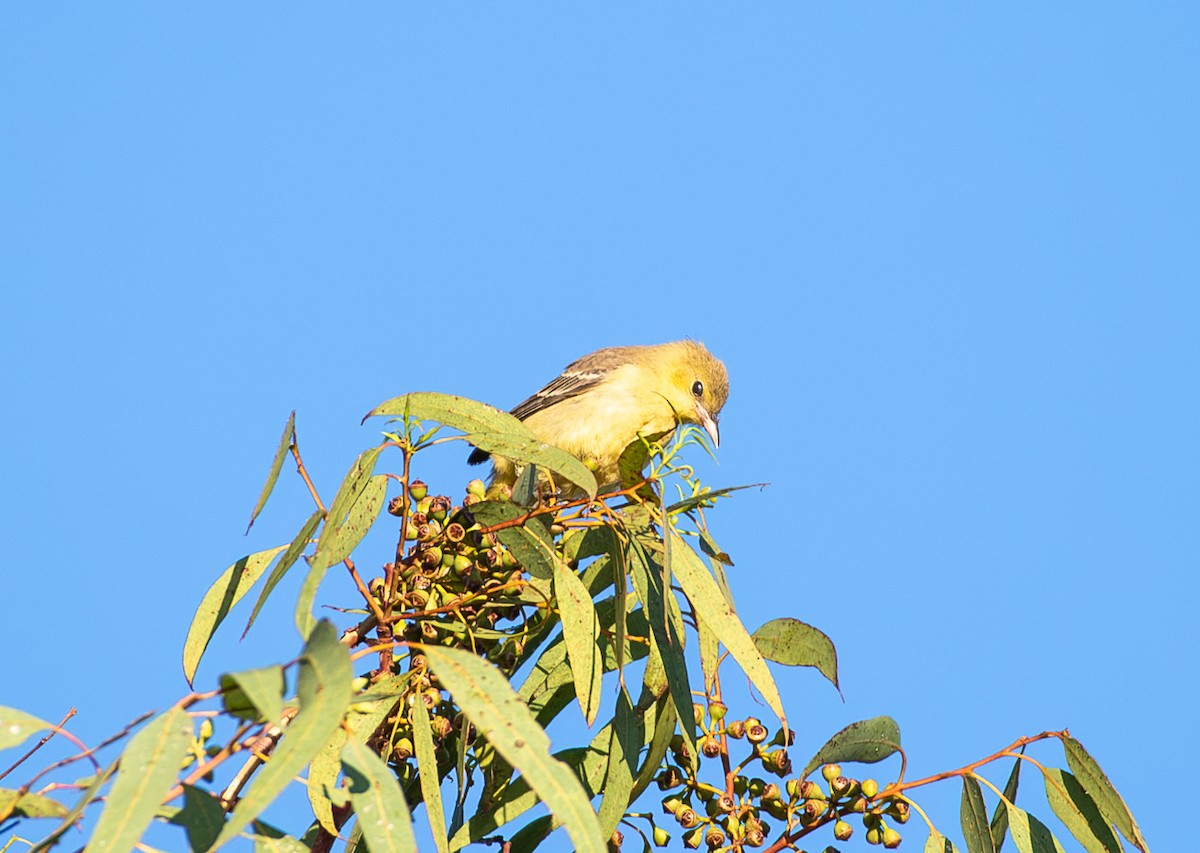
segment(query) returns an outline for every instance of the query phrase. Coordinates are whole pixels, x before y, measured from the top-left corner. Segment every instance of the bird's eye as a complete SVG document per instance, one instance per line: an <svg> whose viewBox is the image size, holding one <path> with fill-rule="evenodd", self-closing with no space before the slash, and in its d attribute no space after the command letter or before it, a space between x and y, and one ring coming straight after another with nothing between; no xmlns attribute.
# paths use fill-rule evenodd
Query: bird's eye
<svg viewBox="0 0 1200 853"><path fill-rule="evenodd" d="M703 382L698 380L693 383L692 390L693 395L698 398L702 396L704 391L704 387Z"/></svg>

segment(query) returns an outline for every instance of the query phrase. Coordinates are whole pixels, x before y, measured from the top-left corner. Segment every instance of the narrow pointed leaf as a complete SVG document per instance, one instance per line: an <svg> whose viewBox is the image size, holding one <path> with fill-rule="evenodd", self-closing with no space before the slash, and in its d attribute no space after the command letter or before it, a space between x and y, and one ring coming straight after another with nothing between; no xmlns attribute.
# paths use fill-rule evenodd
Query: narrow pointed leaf
<svg viewBox="0 0 1200 853"><path fill-rule="evenodd" d="M409 853L417 849L411 818L404 795L394 773L387 764L366 746L355 740L349 740L342 753L343 768L349 784L349 793L361 832L372 853Z"/></svg>
<svg viewBox="0 0 1200 853"><path fill-rule="evenodd" d="M52 728L51 724L17 709L4 706L0 706L0 749L6 749L17 746L24 742L28 737L37 732Z"/></svg>
<svg viewBox="0 0 1200 853"><path fill-rule="evenodd" d="M969 853L997 853L989 828L986 810L979 783L973 776L965 775L963 779L963 788L960 809L960 817L966 846Z"/></svg>
<svg viewBox="0 0 1200 853"><path fill-rule="evenodd" d="M592 496L597 492L594 475L575 457L536 439L525 424L510 414L471 399L430 392L420 392L404 395L384 402L368 413L367 417L378 416L407 417L444 424L467 434L465 439L483 451L502 455L519 462L538 465L563 476Z"/></svg>
<svg viewBox="0 0 1200 853"><path fill-rule="evenodd" d="M317 591L330 566L346 558L358 544L379 515L386 495L387 478L383 474L355 481L353 495L340 505L335 499L335 510L331 510L297 600L295 612L295 624L302 638L308 636L316 622L312 610ZM337 522L343 509L347 514L344 521ZM347 477L347 484L356 476L353 470ZM339 492L339 500L344 493Z"/></svg>
<svg viewBox="0 0 1200 853"><path fill-rule="evenodd" d="M639 727L626 693L622 692L618 696L609 741L605 775L601 790L602 800L597 813L602 837L610 838L628 809L633 788L637 757L643 744L643 733Z"/></svg>
<svg viewBox="0 0 1200 853"><path fill-rule="evenodd" d="M312 539L313 535L323 519L323 513L318 509L313 512L289 545L268 576L251 612L242 635L244 640L268 597L282 579L299 558Z"/></svg>
<svg viewBox="0 0 1200 853"><path fill-rule="evenodd" d="M337 526L327 525L319 541L315 558L323 559L327 565L333 565L350 556L380 515L385 503L388 479L386 475L374 475L368 480L350 508L344 521Z"/></svg>
<svg viewBox="0 0 1200 853"><path fill-rule="evenodd" d="M268 667L221 675L220 682L223 691L222 699L225 710L243 719L261 722L277 722L282 716L282 699L285 685L282 667L275 665Z"/></svg>
<svg viewBox="0 0 1200 853"><path fill-rule="evenodd" d="M875 763L888 757L900 750L900 731L895 721L886 715L851 724L834 735L814 756L806 766L800 777L805 777L822 764L846 762Z"/></svg>
<svg viewBox="0 0 1200 853"><path fill-rule="evenodd" d="M437 760L427 708L423 701L415 701L412 707L413 741L418 764L420 785L429 823L436 847L439 853L445 853L449 850L444 811L439 783L440 778Z"/></svg>
<svg viewBox="0 0 1200 853"><path fill-rule="evenodd" d="M562 562L556 560L554 564L554 589L560 612L568 658L574 677L579 704L589 728L594 722L600 706L603 666L599 645L600 629L592 599L578 576Z"/></svg>
<svg viewBox="0 0 1200 853"><path fill-rule="evenodd" d="M635 801L648 787L657 775L675 732L677 719L674 705L664 698L658 700L656 707L658 711L651 727L648 714L646 727L650 740L649 748L635 780L631 801Z"/></svg>
<svg viewBox="0 0 1200 853"><path fill-rule="evenodd" d="M786 729L787 723L781 695L770 671L755 642L729 604L725 596L701 559L673 529L670 535L673 558L672 571L700 617L738 664Z"/></svg>
<svg viewBox="0 0 1200 853"><path fill-rule="evenodd" d="M1011 771L1003 792L1003 801L998 802L990 823L990 831L995 849L998 853L1002 849L1003 843L1008 831L1008 815L1004 802L1015 803L1018 790L1022 759L1014 759L1014 765Z"/></svg>
<svg viewBox="0 0 1200 853"><path fill-rule="evenodd" d="M250 589L277 555L289 546L284 545L246 556L227 568L204 595L189 627L183 655L184 674L190 686L209 641L230 610Z"/></svg>
<svg viewBox="0 0 1200 853"><path fill-rule="evenodd" d="M697 611L696 616L696 627L700 661L706 691L712 689L715 683L719 654L719 640L702 616Z"/></svg>
<svg viewBox="0 0 1200 853"><path fill-rule="evenodd" d="M390 399L380 404L368 413L364 419L376 416L407 417L425 422L434 422L446 425L466 433L495 433L517 435L531 435L529 428L521 421L510 414L484 403L462 397L433 392L414 392Z"/></svg>
<svg viewBox="0 0 1200 853"><path fill-rule="evenodd" d="M1019 853L1065 853L1061 845L1044 824L1020 808L1010 804L1005 804L1005 808L1009 815L1010 832Z"/></svg>
<svg viewBox="0 0 1200 853"><path fill-rule="evenodd" d="M1066 737L1063 742L1069 767L1079 782L1095 802L1101 813L1107 820L1114 824L1125 838L1143 853L1147 853L1147 844L1127 805L1097 763L1077 739Z"/></svg>
<svg viewBox="0 0 1200 853"><path fill-rule="evenodd" d="M165 796L175 782L181 760L187 749L193 733L191 720L182 708L175 706L153 720L132 738L122 754L118 774L88 845L89 853L125 853L135 848L154 817Z"/></svg>
<svg viewBox="0 0 1200 853"><path fill-rule="evenodd" d="M475 727L508 763L519 771L564 826L576 850L604 853L606 847L587 796L570 768L551 757L549 739L514 692L507 679L493 666L464 650L425 645L422 650L432 668Z"/></svg>
<svg viewBox="0 0 1200 853"><path fill-rule="evenodd" d="M295 411L293 410L289 416L275 454L265 483L254 508L246 532L248 533L259 514L264 507L278 479L285 458L288 451L295 439Z"/></svg>
<svg viewBox="0 0 1200 853"><path fill-rule="evenodd" d="M1048 802L1058 818L1089 853L1122 853L1122 846L1096 804L1076 778L1071 774L1055 768L1045 768L1045 785Z"/></svg>
<svg viewBox="0 0 1200 853"><path fill-rule="evenodd" d="M472 433L464 436L466 441L484 451L502 456L517 462L539 467L568 480L591 497L595 496L598 489L594 474L575 456L531 435L525 436L495 433Z"/></svg>
<svg viewBox="0 0 1200 853"><path fill-rule="evenodd" d="M351 685L353 674L347 649L338 642L338 633L331 623L322 620L312 631L300 660L297 690L300 708L275 749L270 760L258 772L222 831L213 849L220 847L236 836L271 803L312 758L340 725L352 698Z"/></svg>
<svg viewBox="0 0 1200 853"><path fill-rule="evenodd" d="M775 662L790 666L813 666L839 690L837 653L833 643L823 632L799 620L791 618L779 618L766 623L753 633L753 637L757 647L764 657Z"/></svg>
<svg viewBox="0 0 1200 853"><path fill-rule="evenodd" d="M100 790L117 770L120 761L119 757L94 777L88 787L66 814L61 822L53 832L32 848L31 853L43 853L54 847L60 837L76 826L77 821L89 804L95 800Z"/></svg>
<svg viewBox="0 0 1200 853"><path fill-rule="evenodd" d="M673 594L664 594L662 566L651 564L648 554L637 541L631 541L627 557L635 592L642 603L650 630L652 649L657 651L686 744L690 761L696 761L697 751L690 682L684 655L684 633L678 603ZM648 665L644 678L649 679L654 672Z"/></svg>

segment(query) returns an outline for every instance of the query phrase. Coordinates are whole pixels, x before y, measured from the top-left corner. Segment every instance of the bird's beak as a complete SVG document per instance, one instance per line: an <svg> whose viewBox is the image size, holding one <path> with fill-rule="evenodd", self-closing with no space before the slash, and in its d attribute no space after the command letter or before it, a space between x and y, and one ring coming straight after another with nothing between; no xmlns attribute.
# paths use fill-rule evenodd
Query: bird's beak
<svg viewBox="0 0 1200 853"><path fill-rule="evenodd" d="M697 402L696 409L700 424L711 438L715 449L719 447L719 433L717 421L712 417L704 406Z"/></svg>

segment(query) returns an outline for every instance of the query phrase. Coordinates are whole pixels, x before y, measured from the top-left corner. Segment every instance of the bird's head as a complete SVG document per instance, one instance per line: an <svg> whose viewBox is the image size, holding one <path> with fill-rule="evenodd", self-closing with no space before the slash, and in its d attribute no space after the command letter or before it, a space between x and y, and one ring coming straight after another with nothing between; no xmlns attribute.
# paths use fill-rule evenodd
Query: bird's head
<svg viewBox="0 0 1200 853"><path fill-rule="evenodd" d="M720 412L728 397L729 389L728 373L723 363L709 352L700 342L685 340L666 345L676 350L671 354L668 381L670 392L669 403L682 421L700 425L712 439L714 446L719 446L718 420Z"/></svg>

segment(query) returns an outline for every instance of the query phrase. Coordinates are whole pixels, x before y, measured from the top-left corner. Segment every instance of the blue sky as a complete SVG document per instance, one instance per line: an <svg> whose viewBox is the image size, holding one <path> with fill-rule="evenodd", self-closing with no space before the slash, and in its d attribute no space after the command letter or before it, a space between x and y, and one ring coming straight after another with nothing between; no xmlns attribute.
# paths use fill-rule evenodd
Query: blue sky
<svg viewBox="0 0 1200 853"><path fill-rule="evenodd" d="M1068 726L1110 773L1157 850L1185 849L1193 834L1169 789L1195 770L1184 749L1160 748L1195 706L1200 490L1200 255L1199 14L1192 4L871 4L435 5L129 4L116 7L7 4L0 11L0 267L5 285L0 462L8 580L0 609L0 701L52 719L78 706L73 730L90 743L186 691L179 664L184 630L204 589L237 556L287 541L309 512L302 487L289 477L248 539L241 535L288 411L296 409L301 447L317 483L331 495L354 454L378 439L358 418L379 401L408 391L437 389L511 407L577 356L601 346L699 337L728 363L732 385L717 466L696 460L715 486L768 481L711 514L713 533L737 563L731 577L747 624L791 614L825 629L840 649L844 703L810 671L779 676L802 726L799 753L851 721L887 712L899 721L915 775L951 769L1040 730ZM286 587L246 641L220 636L199 678L294 656ZM458 448L431 456L424 478L454 496L470 476ZM947 830L958 822L956 786L924 797ZM335 578L321 592L325 602L347 601Z"/></svg>

